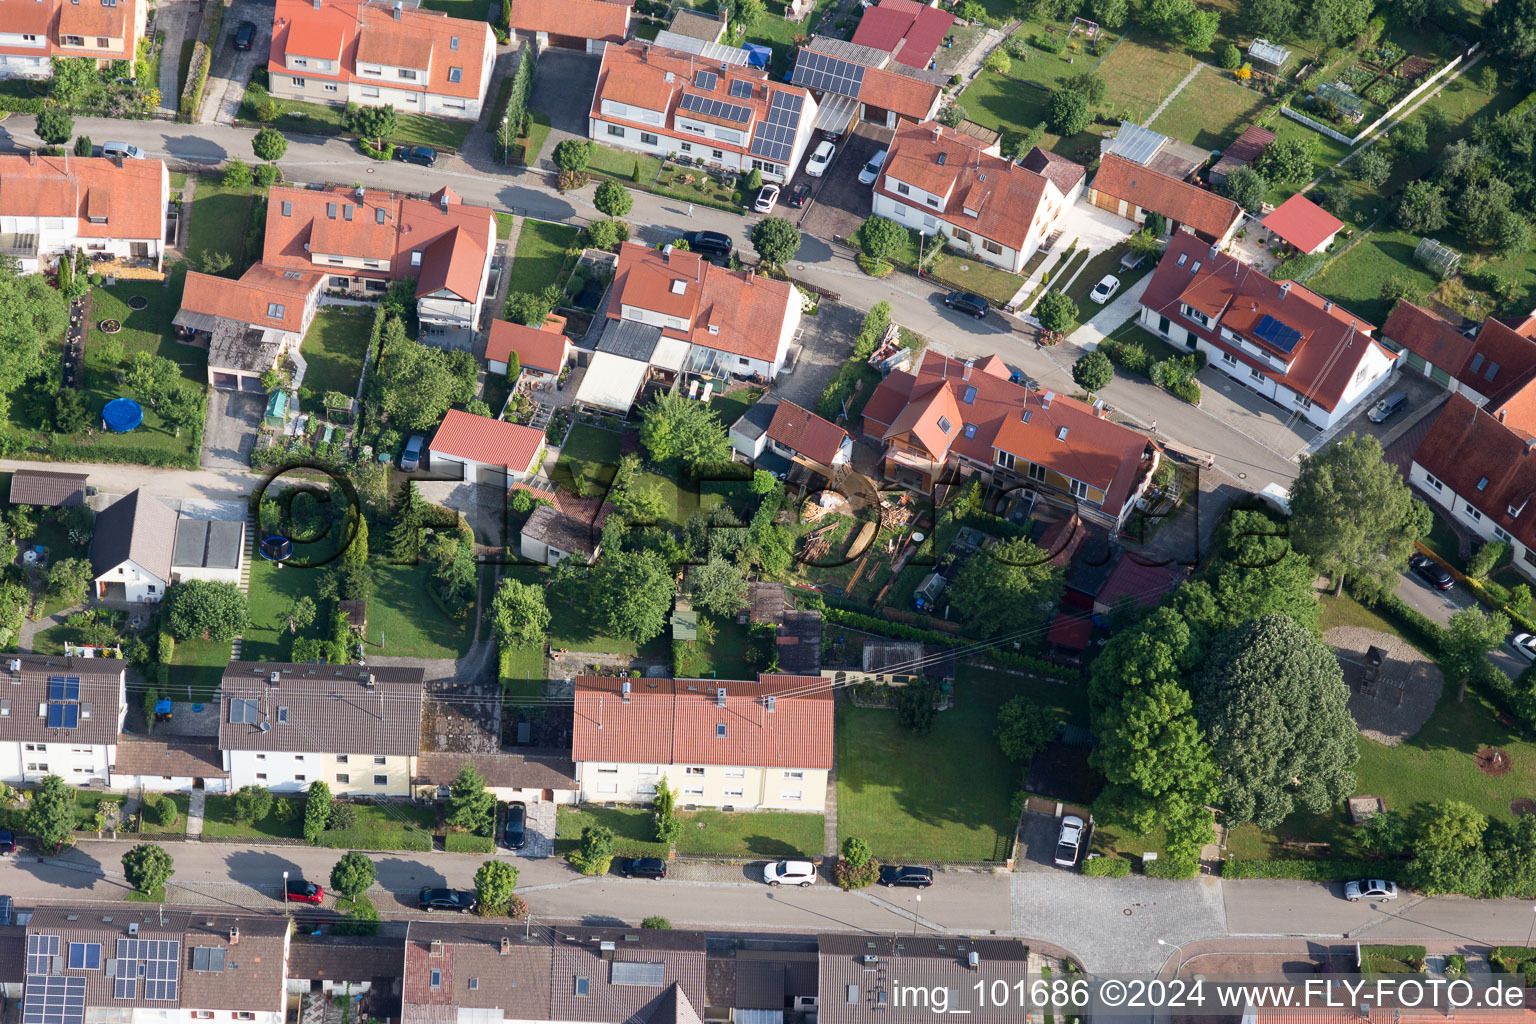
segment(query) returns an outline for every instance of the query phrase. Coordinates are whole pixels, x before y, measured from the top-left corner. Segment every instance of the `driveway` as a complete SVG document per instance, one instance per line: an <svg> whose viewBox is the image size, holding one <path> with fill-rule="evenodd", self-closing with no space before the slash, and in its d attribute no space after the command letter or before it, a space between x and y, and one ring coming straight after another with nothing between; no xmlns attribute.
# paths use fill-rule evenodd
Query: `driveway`
<svg viewBox="0 0 1536 1024"><path fill-rule="evenodd" d="M213 50L212 63L202 106L197 120L201 124L232 124L236 118L245 89L257 67L267 63L271 46L272 4L249 0L236 0L226 11L221 27L221 38L209 41ZM232 40L242 21L251 21L256 27L256 35L250 51L235 51Z"/></svg>
<svg viewBox="0 0 1536 1024"><path fill-rule="evenodd" d="M878 152L888 146L893 133L887 130L861 124L854 134L844 137L827 173L819 179L801 173L793 180L810 182L814 188L812 201L798 213L797 226L822 238L847 239L872 212L872 186L859 183L858 176L867 162ZM818 134L818 142L824 135Z"/></svg>
<svg viewBox="0 0 1536 1024"><path fill-rule="evenodd" d="M266 395L213 389L210 393L205 424L201 465L211 469L248 469L250 457L265 409Z"/></svg>
<svg viewBox="0 0 1536 1024"><path fill-rule="evenodd" d="M840 368L850 357L853 341L861 326L864 314L853 307L823 299L817 314L804 316L801 322L800 353L793 372L779 376L773 387L773 394L813 410L822 393Z"/></svg>
<svg viewBox="0 0 1536 1024"><path fill-rule="evenodd" d="M1022 846L1016 850L1016 872L1053 872L1059 875L1076 874L1078 869L1058 866L1054 863L1055 848L1060 831L1060 818L1043 812L1028 811L1025 815L1022 833ZM1086 847L1091 836L1086 836L1080 852L1080 857Z"/></svg>
<svg viewBox="0 0 1536 1024"><path fill-rule="evenodd" d="M548 115L552 128L542 150L540 166L546 169L556 169L550 157L556 145L567 139L587 140L588 136L588 120L600 66L600 57L572 51L549 49L539 56L530 108Z"/></svg>
<svg viewBox="0 0 1536 1024"><path fill-rule="evenodd" d="M1448 591L1438 591L1412 572L1406 572L1401 576L1396 592L1400 600L1442 626L1447 626L1452 616L1459 610L1469 607L1479 607L1479 603L1469 590L1459 585ZM1529 664L1523 657L1516 654L1505 641L1489 652L1489 660L1512 679L1517 678Z"/></svg>

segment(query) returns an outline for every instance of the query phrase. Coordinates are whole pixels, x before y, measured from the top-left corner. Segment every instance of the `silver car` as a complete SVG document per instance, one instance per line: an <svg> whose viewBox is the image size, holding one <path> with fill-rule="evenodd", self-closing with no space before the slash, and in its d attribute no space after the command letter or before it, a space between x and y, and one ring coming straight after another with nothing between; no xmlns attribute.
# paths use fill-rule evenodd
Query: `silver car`
<svg viewBox="0 0 1536 1024"><path fill-rule="evenodd" d="M790 884L808 887L816 881L816 866L809 861L787 860L767 863L763 871L763 881L770 886Z"/></svg>
<svg viewBox="0 0 1536 1024"><path fill-rule="evenodd" d="M1072 867L1076 864L1085 829L1085 823L1082 818L1074 815L1065 815L1062 820L1054 859L1054 863L1059 866Z"/></svg>
<svg viewBox="0 0 1536 1024"><path fill-rule="evenodd" d="M1352 902L1357 902L1363 898L1375 900L1388 901L1396 899L1398 895L1397 883L1385 880L1371 879L1369 880L1351 881L1345 884L1344 897Z"/></svg>
<svg viewBox="0 0 1536 1024"><path fill-rule="evenodd" d="M860 172L858 179L861 184L872 185L878 177L888 153L887 149L880 149L866 164Z"/></svg>

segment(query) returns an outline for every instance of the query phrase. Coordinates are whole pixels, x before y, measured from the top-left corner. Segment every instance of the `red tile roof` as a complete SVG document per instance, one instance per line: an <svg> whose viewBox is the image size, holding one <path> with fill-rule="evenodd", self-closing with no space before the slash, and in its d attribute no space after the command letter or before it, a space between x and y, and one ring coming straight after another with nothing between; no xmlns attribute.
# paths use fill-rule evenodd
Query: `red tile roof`
<svg viewBox="0 0 1536 1024"><path fill-rule="evenodd" d="M1056 614L1050 625L1047 636L1048 643L1066 650L1078 652L1086 650L1091 644L1093 625L1091 617L1080 612L1061 611Z"/></svg>
<svg viewBox="0 0 1536 1024"><path fill-rule="evenodd" d="M1238 204L1214 193L1111 154L1103 157L1091 188L1149 211L1154 211L1175 222L1211 238L1222 237L1238 218L1241 212Z"/></svg>
<svg viewBox="0 0 1536 1024"><path fill-rule="evenodd" d="M736 271L710 264L694 253L675 250L668 254L634 242L622 245L611 289L607 317L620 320L624 305L686 319L690 325L688 332L667 328L664 333L702 347L769 362L775 362L791 302L797 301L794 288L787 283L746 271Z"/></svg>
<svg viewBox="0 0 1536 1024"><path fill-rule="evenodd" d="M898 128L876 189L882 195L1017 250L1024 248L1042 203L1047 197L1046 183L1069 175L1064 167L1049 175L1006 160L989 151L980 140L930 121L920 124L904 123ZM898 194L892 178L941 197L944 206L937 210ZM1074 163L1079 179L1084 169Z"/></svg>
<svg viewBox="0 0 1536 1024"><path fill-rule="evenodd" d="M1523 393L1536 377L1536 340L1492 317L1485 320L1473 338L1467 338L1453 325L1432 311L1400 299L1382 330L1383 337L1396 343L1450 374L1473 391L1488 398L1490 410L1506 404Z"/></svg>
<svg viewBox="0 0 1536 1024"><path fill-rule="evenodd" d="M507 362L513 351L517 354L521 367L554 374L564 367L570 343L563 334L564 318L551 315L542 327L537 329L499 319L492 321L488 338L485 358L489 361Z"/></svg>
<svg viewBox="0 0 1536 1024"><path fill-rule="evenodd" d="M270 74L293 74L286 65L288 55L337 60L337 70L329 73L306 68L304 76L351 82L358 79L357 61L417 69L427 74L416 82L390 79L390 88L468 99L481 99L489 84L482 72L487 54L494 51L494 40L488 23L454 18L432 10L405 5L397 21L391 3L353 0L322 0L318 10L310 0L277 0L268 70ZM459 80L454 82L449 71L459 69Z"/></svg>
<svg viewBox="0 0 1536 1024"><path fill-rule="evenodd" d="M606 0L511 0L511 27L516 31L541 32L622 43L628 33L631 4Z"/></svg>
<svg viewBox="0 0 1536 1024"><path fill-rule="evenodd" d="M1495 414L1479 407L1463 394L1454 392L1414 454L1414 461L1462 500L1472 503L1491 524L1504 530L1526 547L1536 547L1536 506L1529 501L1536 492L1536 453L1528 442L1533 435L1528 424L1501 422ZM1521 514L1511 516L1511 507Z"/></svg>
<svg viewBox="0 0 1536 1024"><path fill-rule="evenodd" d="M1213 170L1223 173L1229 173L1240 167L1251 165L1277 138L1275 132L1256 126L1250 126L1230 145L1224 150Z"/></svg>
<svg viewBox="0 0 1536 1024"><path fill-rule="evenodd" d="M820 769L831 769L834 755L832 690L821 678L763 674L758 681L632 679L630 699L626 702L621 693L625 680L605 677L578 677L575 682L572 757L576 762L718 765ZM718 689L725 690L725 707L717 706ZM768 711L766 697L774 696L774 711Z"/></svg>
<svg viewBox="0 0 1536 1024"><path fill-rule="evenodd" d="M1451 324L1436 314L1405 300L1399 300L1381 329L1382 337L1418 355L1434 366L1454 375L1468 360L1473 346L1472 340L1464 336Z"/></svg>
<svg viewBox="0 0 1536 1024"><path fill-rule="evenodd" d="M1388 356L1392 354L1372 337L1375 325L1293 282L1275 282L1251 266L1218 251L1186 232L1175 232L1140 303L1159 315L1179 320L1180 325L1241 362L1296 391L1331 412L1336 408L1365 356L1373 346ZM1214 321L1242 335L1261 348L1270 348L1251 332L1266 314L1297 330L1301 335L1290 354L1289 371L1283 373L1239 347L1222 339ZM1204 328L1180 315L1181 302L1212 316L1213 328Z"/></svg>
<svg viewBox="0 0 1536 1024"><path fill-rule="evenodd" d="M892 372L874 391L864 409L864 433L881 439L911 428L939 462L952 454L983 466L994 466L998 448L1106 493L1102 508L1116 517L1137 488L1148 443L1146 436L1098 416L1091 406L1072 398L1033 391L972 365L968 380L963 362L929 351L915 373ZM940 416L949 422L949 432L942 431ZM977 390L965 401L971 387Z"/></svg>
<svg viewBox="0 0 1536 1024"><path fill-rule="evenodd" d="M1129 553L1124 553L1095 596L1095 602L1113 607L1124 599L1142 607L1150 607L1158 603L1166 591L1186 578L1180 569L1166 564L1148 564Z"/></svg>
<svg viewBox="0 0 1536 1024"><path fill-rule="evenodd" d="M1263 226L1302 252L1309 253L1319 248L1344 227L1343 222L1309 200L1303 195L1299 193L1293 195L1263 219Z"/></svg>
<svg viewBox="0 0 1536 1024"><path fill-rule="evenodd" d="M821 465L830 466L849 437L846 431L827 420L787 400L781 400L766 432L768 437Z"/></svg>
<svg viewBox="0 0 1536 1024"><path fill-rule="evenodd" d="M74 218L77 236L87 238L164 240L164 201L167 196L169 179L165 165L161 160L124 160L121 166L107 158L50 157L7 155L0 156L0 216ZM104 224L92 223L89 216L107 217Z"/></svg>
<svg viewBox="0 0 1536 1024"><path fill-rule="evenodd" d="M192 271L187 272L181 304L182 311L198 313L302 335L306 328L304 313L308 298L320 284L325 275L312 271L284 270L258 264L253 266L237 281ZM270 315L274 306L280 311L277 315Z"/></svg>
<svg viewBox="0 0 1536 1024"><path fill-rule="evenodd" d="M1066 157L1036 146L1025 156L1021 164L1024 168L1049 178L1065 196L1082 181L1088 170L1085 166Z"/></svg>
<svg viewBox="0 0 1536 1024"><path fill-rule="evenodd" d="M926 120L934 114L941 94L941 87L935 84L894 72L870 67L865 69L858 97L859 103L893 112L905 118L917 121Z"/></svg>
<svg viewBox="0 0 1536 1024"><path fill-rule="evenodd" d="M450 410L432 437L429 448L432 453L452 456L485 465L506 467L510 473L525 474L531 469L546 441L544 430L476 415L460 410Z"/></svg>
<svg viewBox="0 0 1536 1024"><path fill-rule="evenodd" d="M926 68L955 20L953 13L909 0L881 0L878 6L866 8L852 39L853 43L890 52L895 60L910 67Z"/></svg>
<svg viewBox="0 0 1536 1024"><path fill-rule="evenodd" d="M111 6L89 0L75 4L67 0L0 0L0 29L9 34L29 34L45 37L43 46L0 45L0 55L44 57L72 57L134 59L142 28L143 0L123 0ZM84 47L60 47L60 38L65 34L80 36L91 44ZM118 40L118 45L98 49L94 44L98 38Z"/></svg>

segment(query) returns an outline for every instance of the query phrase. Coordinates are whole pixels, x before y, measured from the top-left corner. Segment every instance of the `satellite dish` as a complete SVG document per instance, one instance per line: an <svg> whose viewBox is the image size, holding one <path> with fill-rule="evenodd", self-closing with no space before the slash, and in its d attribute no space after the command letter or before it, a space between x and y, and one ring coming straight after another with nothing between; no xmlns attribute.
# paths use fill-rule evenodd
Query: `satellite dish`
<svg viewBox="0 0 1536 1024"><path fill-rule="evenodd" d="M270 721L264 721L260 723L260 729L262 732L266 732L270 731L272 727Z"/></svg>

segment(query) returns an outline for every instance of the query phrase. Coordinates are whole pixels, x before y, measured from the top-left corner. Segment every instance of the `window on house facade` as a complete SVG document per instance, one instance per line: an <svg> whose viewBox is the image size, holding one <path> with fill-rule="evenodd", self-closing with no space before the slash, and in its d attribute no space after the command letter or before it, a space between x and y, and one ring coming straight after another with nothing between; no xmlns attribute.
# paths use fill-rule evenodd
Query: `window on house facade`
<svg viewBox="0 0 1536 1024"><path fill-rule="evenodd" d="M1467 516L1474 521L1479 521L1483 518L1481 512L1474 507L1470 502L1464 502L1464 511Z"/></svg>
<svg viewBox="0 0 1536 1024"><path fill-rule="evenodd" d="M1043 483L1047 478L1047 469L1042 465L1031 462L1028 467L1028 474L1029 478Z"/></svg>
<svg viewBox="0 0 1536 1024"><path fill-rule="evenodd" d="M302 77L291 77L291 84L293 87L302 89L306 87L306 79Z"/></svg>
<svg viewBox="0 0 1536 1024"><path fill-rule="evenodd" d="M398 75L399 79L404 80L413 81L417 79L417 71L410 69L398 69Z"/></svg>
<svg viewBox="0 0 1536 1024"><path fill-rule="evenodd" d="M1230 366L1237 366L1239 361L1234 355L1223 351L1221 355L1222 362Z"/></svg>
<svg viewBox="0 0 1536 1024"><path fill-rule="evenodd" d="M986 251L995 255L999 255L1003 252L1003 248L1000 244L984 238L982 241L982 248Z"/></svg>
<svg viewBox="0 0 1536 1024"><path fill-rule="evenodd" d="M1425 477L1426 484L1437 492L1443 491L1443 484L1436 478L1426 472Z"/></svg>
<svg viewBox="0 0 1536 1024"><path fill-rule="evenodd" d="M787 770L782 773L782 778L788 780L804 780L804 772L799 770Z"/></svg>
<svg viewBox="0 0 1536 1024"><path fill-rule="evenodd" d="M692 153L692 142L680 142L680 148L682 152Z"/></svg>
<svg viewBox="0 0 1536 1024"><path fill-rule="evenodd" d="M705 775L706 771L704 767L694 767L690 766L685 768L685 775L690 776L701 777Z"/></svg>
<svg viewBox="0 0 1536 1024"><path fill-rule="evenodd" d="M788 802L797 802L803 799L803 792L800 790L785 790L781 792L781 800Z"/></svg>
<svg viewBox="0 0 1536 1024"><path fill-rule="evenodd" d="M382 774L375 774L373 777L373 784L380 787L387 786L389 782L389 778L388 775Z"/></svg>
<svg viewBox="0 0 1536 1024"><path fill-rule="evenodd" d="M1014 455L1008 452L1000 450L995 450L995 460L997 465L1010 469L1015 468L1016 459Z"/></svg>
<svg viewBox="0 0 1536 1024"><path fill-rule="evenodd" d="M657 134L641 131L640 140L643 145L654 146L658 145L659 140Z"/></svg>
<svg viewBox="0 0 1536 1024"><path fill-rule="evenodd" d="M323 91L331 93L334 93L338 91L338 86L334 83L323 83Z"/></svg>
<svg viewBox="0 0 1536 1024"><path fill-rule="evenodd" d="M1080 499L1087 499L1089 488L1085 483L1074 479L1069 481L1069 491L1073 497Z"/></svg>
<svg viewBox="0 0 1536 1024"><path fill-rule="evenodd" d="M744 798L744 788L728 788L723 790L723 796L726 798L732 798L739 799Z"/></svg>
<svg viewBox="0 0 1536 1024"><path fill-rule="evenodd" d="M901 195L910 195L910 188L905 182L898 182L896 186L896 192Z"/></svg>
<svg viewBox="0 0 1536 1024"><path fill-rule="evenodd" d="M336 780L339 785L350 785L350 775L347 773L338 773L336 776Z"/></svg>
<svg viewBox="0 0 1536 1024"><path fill-rule="evenodd" d="M924 198L927 205L935 209L939 208L940 203L938 198L930 195Z"/></svg>
<svg viewBox="0 0 1536 1024"><path fill-rule="evenodd" d="M1497 540L1507 543L1511 541L1511 536L1508 532L1497 526L1493 526L1493 534Z"/></svg>
<svg viewBox="0 0 1536 1024"><path fill-rule="evenodd" d="M608 124L607 129L609 136L622 138L626 136L626 131L624 127L618 125Z"/></svg>
<svg viewBox="0 0 1536 1024"><path fill-rule="evenodd" d="M373 761L376 766L383 766L387 764L387 756L381 756L375 755Z"/></svg>
<svg viewBox="0 0 1536 1024"><path fill-rule="evenodd" d="M963 229L955 228L951 228L950 232L951 236L955 241L967 243L971 241L971 234Z"/></svg>
<svg viewBox="0 0 1536 1024"><path fill-rule="evenodd" d="M712 149L712 158L718 160L723 159L724 154L722 150L718 149Z"/></svg>

